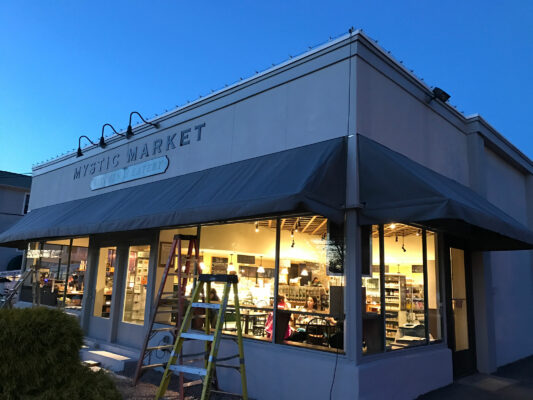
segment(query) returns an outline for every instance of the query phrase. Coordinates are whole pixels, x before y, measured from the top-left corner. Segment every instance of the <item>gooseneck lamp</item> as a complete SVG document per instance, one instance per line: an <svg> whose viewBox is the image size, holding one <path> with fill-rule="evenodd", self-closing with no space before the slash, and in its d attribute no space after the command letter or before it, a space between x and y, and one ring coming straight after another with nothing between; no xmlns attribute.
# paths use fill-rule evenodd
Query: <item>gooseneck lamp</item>
<svg viewBox="0 0 533 400"><path fill-rule="evenodd" d="M77 157L81 157L83 154L82 150L81 149L81 139L84 138L88 140L92 145L97 145L94 142L85 135L81 135L79 138L79 145L77 151Z"/></svg>
<svg viewBox="0 0 533 400"><path fill-rule="evenodd" d="M104 138L104 131L106 126L108 126L112 129L115 134L120 136L124 136L125 135L121 134L115 130L115 129L111 124L107 123L102 126L102 130L101 137L99 142L99 146L104 149L107 145Z"/></svg>
<svg viewBox="0 0 533 400"><path fill-rule="evenodd" d="M159 128L159 124L157 123L152 123L145 120L140 113L136 111L132 111L130 114L129 118L129 122L127 130L126 135L125 135L127 139L131 138L133 135L132 127L131 125L132 117L134 114L138 115L143 122L150 125L154 126L156 129Z"/></svg>

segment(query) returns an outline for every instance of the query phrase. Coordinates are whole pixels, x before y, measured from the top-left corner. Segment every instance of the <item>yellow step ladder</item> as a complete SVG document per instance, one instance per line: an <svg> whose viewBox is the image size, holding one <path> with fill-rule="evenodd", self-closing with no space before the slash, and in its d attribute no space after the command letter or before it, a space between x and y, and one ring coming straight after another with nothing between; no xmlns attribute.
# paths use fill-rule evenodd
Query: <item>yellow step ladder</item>
<svg viewBox="0 0 533 400"><path fill-rule="evenodd" d="M242 331L238 295L238 275L201 274L195 288L177 337L155 398L161 400L167 390L172 373L185 373L197 375L203 378L203 387L201 400L208 400L211 390L211 383L217 367L233 368L240 372L242 388L242 399L248 400L242 338ZM221 358L217 358L219 346L222 336L222 331L231 287L234 292L234 303L236 319L237 340L239 353L233 356ZM185 340L196 340L205 341L206 347L204 358L188 360L188 362L204 360L204 368L177 363L188 356L184 355L180 356ZM201 308L206 309L204 331L195 331L190 329L194 308ZM212 282L225 283L221 303L209 303L209 296ZM209 318L210 310L218 310L214 332L212 332ZM238 366L217 363L237 358L239 362ZM206 302L198 302L202 293ZM183 393L180 393L180 398L183 398ZM204 285L207 290L204 294Z"/></svg>

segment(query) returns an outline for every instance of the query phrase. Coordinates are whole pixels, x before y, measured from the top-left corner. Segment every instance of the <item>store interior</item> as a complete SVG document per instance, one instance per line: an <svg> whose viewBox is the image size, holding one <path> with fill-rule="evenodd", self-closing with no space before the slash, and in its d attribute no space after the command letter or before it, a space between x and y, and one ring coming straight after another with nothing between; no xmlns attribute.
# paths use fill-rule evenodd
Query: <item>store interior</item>
<svg viewBox="0 0 533 400"><path fill-rule="evenodd" d="M280 219L279 287L277 295L277 336L272 333L275 290L276 244L276 219L258 220L239 223L201 226L199 266L203 273L224 274L234 274L239 276L239 295L241 310L241 320L244 336L260 340L271 341L276 337L276 341L290 345L325 349L342 347L338 339L342 334L342 322L334 318L344 314L343 286L345 281L342 272L343 243L339 243L339 239L334 240L328 229L328 220L320 216L301 216ZM168 249L175 234L196 235L196 227L187 229L163 230L160 234L160 248ZM160 282L169 251L161 250L156 282ZM224 328L227 333L235 332L235 317L229 311ZM217 301L222 294L223 284L213 284L210 301ZM177 289L177 277L167 282L164 292ZM162 315L156 321L171 324L170 317ZM186 290L189 295L192 288L192 277ZM182 249L182 254L187 254L187 243Z"/></svg>
<svg viewBox="0 0 533 400"><path fill-rule="evenodd" d="M436 236L433 232L425 231L418 227L394 223L383 225L384 261L384 299L385 307L382 311L382 298L380 276L380 256L379 229L377 225L372 227L370 243L371 249L371 266L362 278L363 304L363 354L371 354L385 350L389 351L426 344L426 324L428 325L429 341L433 342L442 339L440 316L441 300L439 296L438 265L436 258ZM426 269L424 266L423 235L426 234ZM423 287L427 279L427 290ZM383 340L383 329L385 333L385 340Z"/></svg>

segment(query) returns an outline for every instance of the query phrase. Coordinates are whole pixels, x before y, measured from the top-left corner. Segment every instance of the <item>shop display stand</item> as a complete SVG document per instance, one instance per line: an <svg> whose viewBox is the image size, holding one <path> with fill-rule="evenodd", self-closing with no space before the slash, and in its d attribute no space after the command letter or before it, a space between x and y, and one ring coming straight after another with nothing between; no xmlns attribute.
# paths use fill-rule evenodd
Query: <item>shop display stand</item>
<svg viewBox="0 0 533 400"><path fill-rule="evenodd" d="M136 385L143 371L154 368L161 367L165 367L165 363L150 364L144 365L144 362L151 352L159 350L169 350L173 348L173 344L153 346L149 348L148 343L157 333L164 332L170 333L176 338L178 330L182 323L182 313L185 300L184 295L191 265L191 261L194 261L195 271L199 267L198 263L199 257L199 246L197 236L177 234L174 238L166 265L163 273L161 282L150 315L149 328L143 342L143 344L133 380L133 385ZM158 328L154 327L156 316L162 314L170 314L177 314L175 325L170 327ZM168 276L177 276L178 280L177 290L170 292L164 292L165 285ZM182 245L183 240L189 242L185 263L183 264ZM179 386L180 397L183 392L183 373L180 373ZM169 310L164 308L177 305L177 310L174 307ZM180 365L183 361L180 353L179 358ZM185 265L185 269L182 273L182 265Z"/></svg>
<svg viewBox="0 0 533 400"><path fill-rule="evenodd" d="M387 346L391 345L394 342L398 328L404 321L403 315L400 311L406 310L406 276L399 274L391 274L387 273L385 276L385 304L386 318L385 322L386 334L386 340Z"/></svg>

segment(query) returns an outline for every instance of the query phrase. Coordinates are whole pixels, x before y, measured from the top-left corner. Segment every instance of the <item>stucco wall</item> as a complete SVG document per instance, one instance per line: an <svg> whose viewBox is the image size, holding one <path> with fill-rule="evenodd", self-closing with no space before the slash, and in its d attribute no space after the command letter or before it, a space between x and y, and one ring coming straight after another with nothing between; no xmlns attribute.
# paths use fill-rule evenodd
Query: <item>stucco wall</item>
<svg viewBox="0 0 533 400"><path fill-rule="evenodd" d="M496 359L497 365L503 365L533 354L533 341L530 336L533 331L533 314L530 309L533 302L533 273L531 261L531 251L516 251L514 252L491 252L490 257L490 263L492 271L494 318L495 323ZM487 199L525 225L527 225L527 207L526 182L525 175L516 169L492 151L486 148Z"/></svg>
<svg viewBox="0 0 533 400"><path fill-rule="evenodd" d="M357 58L357 132L386 146L439 173L466 185L469 183L468 174L467 149L466 137L461 131L382 73L362 59Z"/></svg>
<svg viewBox="0 0 533 400"><path fill-rule="evenodd" d="M60 168L35 176L33 180L31 204L32 209L90 196L205 169L346 135L347 130L348 62L339 62L291 80L279 86L274 86L239 101L193 119L186 113L162 123L161 128L148 136L125 139L107 147L105 151L97 150L94 156L87 154ZM165 173L93 191L90 188L90 181L98 175L162 156L168 156L169 166ZM181 131L188 135L187 144L180 146ZM136 160L132 162L128 152L136 150ZM168 145L168 138L174 136L173 145ZM145 144L147 151L146 156L142 155ZM200 132L195 128L204 124ZM210 107L216 106L216 101Z"/></svg>

